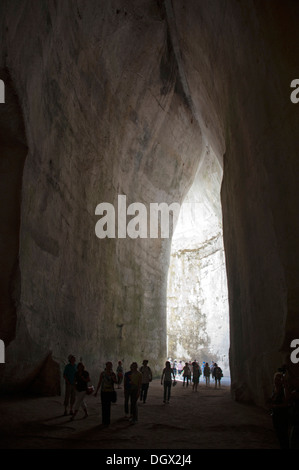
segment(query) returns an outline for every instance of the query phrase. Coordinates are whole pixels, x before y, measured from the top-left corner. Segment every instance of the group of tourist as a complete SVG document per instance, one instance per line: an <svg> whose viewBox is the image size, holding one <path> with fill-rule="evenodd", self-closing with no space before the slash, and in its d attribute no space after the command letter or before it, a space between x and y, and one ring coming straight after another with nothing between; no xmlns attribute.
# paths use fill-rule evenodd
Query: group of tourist
<svg viewBox="0 0 299 470"><path fill-rule="evenodd" d="M78 411L81 405L83 409L86 417L88 416L87 407L85 400L85 398L88 388L88 383L90 382L89 373L85 370L85 366L82 362L76 363L76 358L72 355L68 355L68 364L65 366L63 375L65 382L65 392L64 409L65 407L64 415L67 416L67 408L70 403L70 414L72 415L71 419L73 420Z"/></svg>
<svg viewBox="0 0 299 470"><path fill-rule="evenodd" d="M221 379L223 375L222 369L213 361L212 361L210 366L208 362L204 361L201 366L196 360L187 362L180 361L174 360L173 363L170 357L169 361L173 370L176 378L182 379L184 386L188 387L189 383L193 383L193 390L197 391L197 388L200 380L201 374L205 380L206 386L210 386L210 378L212 377L215 382L215 388L219 387L220 389L221 383Z"/></svg>
<svg viewBox="0 0 299 470"><path fill-rule="evenodd" d="M153 378L152 371L148 364L148 360L144 360L140 369L135 361L131 363L130 370L124 373L122 362L118 362L116 374L113 370L112 362L108 361L100 375L96 389L89 385L90 379L89 374L82 362L76 363L76 359L73 355L69 355L67 364L64 369L65 388L64 415L68 415L68 405L70 409L71 420L73 421L81 406L84 412L84 417L88 416L86 400L86 395L94 393L95 398L100 390L102 411L102 424L107 427L110 423L111 403L115 403L117 399L115 387L120 388L123 383L124 393L124 404L125 416L134 425L138 420L138 399L145 404L147 399L149 385ZM289 373L287 367L283 366L275 373L273 391L270 401L271 412L273 423L281 448L297 448L299 437L299 381ZM219 386L223 375L221 368L213 360L210 366L206 361L201 367L197 361L187 362L167 360L161 376L161 383L164 387L163 401L166 405L170 401L172 386L177 384L178 377L183 383L183 387L188 387L189 383L193 383L192 390L197 391L200 375L204 376L207 387L210 383L210 376L215 379L215 387Z"/></svg>
<svg viewBox="0 0 299 470"><path fill-rule="evenodd" d="M81 406L83 410L86 418L88 416L87 407L85 399L87 395L94 392L95 398L100 390L101 395L102 417L102 424L106 426L110 425L110 419L111 403L116 403L117 397L115 387L120 388L122 383L124 384L124 406L126 416L133 425L138 421L138 409L137 405L138 397L146 404L147 395L149 384L152 380L152 371L148 365L148 361L144 360L142 365L139 370L136 362L132 363L128 372L124 373L121 361L118 362L116 373L113 370L112 362L108 361L100 375L96 389L89 387L90 377L88 372L82 362L76 363L76 359L73 355L69 355L68 360L68 364L65 366L63 375L65 382L64 416L68 415L68 405L70 409L71 420L73 421Z"/></svg>
<svg viewBox="0 0 299 470"><path fill-rule="evenodd" d="M123 383L124 391L124 405L125 415L132 425L138 422L138 399L145 404L146 403L149 385L153 378L152 370L148 365L148 360L143 360L142 366L138 369L138 365L135 361L131 363L130 370L124 373L122 362L118 361L116 372L114 372L112 362L108 361L100 375L96 389L88 385L90 381L89 374L82 362L76 363L76 359L72 354L68 358L69 363L65 366L63 376L65 380L65 386L64 415L68 414L67 409L69 405L71 418L73 421L81 406L86 418L88 415L87 406L85 401L86 395L94 393L95 398L100 391L101 396L102 418L102 424L107 427L110 423L111 403L115 403L117 399L115 387L120 388ZM188 387L189 382L193 384L193 390L197 391L199 380L201 373L200 366L195 360L191 363L186 362L182 369L181 374L174 368L172 363L168 360L165 364L161 377L161 384L164 388L163 397L163 403L169 404L172 386L176 385L176 379L178 375L183 377L183 386ZM215 379L215 387L220 386L221 377L223 376L221 368L214 362L211 367L206 362L203 371L207 384L209 384L211 374Z"/></svg>

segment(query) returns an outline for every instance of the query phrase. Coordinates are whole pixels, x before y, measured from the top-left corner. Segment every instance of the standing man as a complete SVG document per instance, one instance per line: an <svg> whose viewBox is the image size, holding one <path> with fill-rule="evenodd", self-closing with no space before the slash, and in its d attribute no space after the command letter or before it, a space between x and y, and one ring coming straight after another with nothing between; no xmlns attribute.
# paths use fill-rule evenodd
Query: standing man
<svg viewBox="0 0 299 470"><path fill-rule="evenodd" d="M204 375L206 382L206 386L210 385L210 376L211 372L208 362L206 362L204 370Z"/></svg>
<svg viewBox="0 0 299 470"><path fill-rule="evenodd" d="M193 368L193 391L197 392L198 384L199 384L199 380L201 373L200 367L198 363L195 360L192 364Z"/></svg>
<svg viewBox="0 0 299 470"><path fill-rule="evenodd" d="M189 382L191 379L191 371L189 367L189 365L186 361L184 368L183 366L183 386L185 386L185 380L186 382L186 386L188 387Z"/></svg>
<svg viewBox="0 0 299 470"><path fill-rule="evenodd" d="M102 418L102 423L105 427L110 425L111 408L111 403L113 403L115 399L115 393L114 386L117 382L117 377L113 370L113 365L111 361L108 361L104 370L100 375L99 380L94 396L96 397L99 389L101 389L101 396Z"/></svg>
<svg viewBox="0 0 299 470"><path fill-rule="evenodd" d="M137 402L140 395L142 378L142 374L138 370L138 366L136 362L133 362L130 367L130 371L126 372L124 378L124 389L125 401L124 405L125 409L125 414L128 415L129 413L129 400L130 402L130 418L131 424L136 424L138 420L138 406Z"/></svg>
<svg viewBox="0 0 299 470"><path fill-rule="evenodd" d="M220 389L221 385L221 379L223 376L222 370L215 362L215 366L213 370L213 374L215 381L215 388L217 388L217 382L218 384Z"/></svg>
<svg viewBox="0 0 299 470"><path fill-rule="evenodd" d="M161 385L164 385L164 389L163 402L169 404L171 392L172 380L172 375L174 380L175 380L175 378L173 370L169 361L166 361L165 366L162 373L161 380Z"/></svg>
<svg viewBox="0 0 299 470"><path fill-rule="evenodd" d="M143 360L143 364L139 369L142 375L142 381L141 388L140 401L143 401L144 405L146 402L147 396L149 385L149 384L152 380L152 372L149 366L148 365L148 360Z"/></svg>
<svg viewBox="0 0 299 470"><path fill-rule="evenodd" d="M70 414L73 415L73 406L75 402L76 395L75 382L75 377L77 370L76 359L73 355L69 355L68 358L69 363L65 366L64 370L63 375L65 382L65 393L64 408L65 406L64 416L68 415L67 414L67 408L70 403Z"/></svg>
<svg viewBox="0 0 299 470"><path fill-rule="evenodd" d="M75 384L77 395L74 408L74 412L70 420L74 420L77 413L80 407L81 406L84 411L86 417L88 416L87 407L85 400L87 393L88 382L90 382L90 379L88 371L86 371L83 363L79 362L77 366L77 371L75 375Z"/></svg>

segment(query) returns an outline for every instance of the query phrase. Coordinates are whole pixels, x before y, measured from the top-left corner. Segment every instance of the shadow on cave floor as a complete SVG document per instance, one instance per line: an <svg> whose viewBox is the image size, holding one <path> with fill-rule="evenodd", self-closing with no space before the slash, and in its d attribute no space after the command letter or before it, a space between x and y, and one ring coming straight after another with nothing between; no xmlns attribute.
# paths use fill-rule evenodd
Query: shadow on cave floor
<svg viewBox="0 0 299 470"><path fill-rule="evenodd" d="M101 427L100 397L87 396L89 415L85 420L82 411L78 412L77 419L73 421L63 415L63 397L28 398L23 400L19 398L6 398L1 400L0 409L0 449L149 449L279 449L273 430L271 419L266 410L234 402L231 398L230 387L224 384L221 389L215 389L212 382L210 388L201 383L197 392L193 392L191 387L185 388L180 381L173 389L169 406L163 403L163 388L158 380L154 380L150 385L147 404L139 404L139 423L133 426L124 418L123 389L118 390L118 402L112 406L110 427L106 428Z"/></svg>

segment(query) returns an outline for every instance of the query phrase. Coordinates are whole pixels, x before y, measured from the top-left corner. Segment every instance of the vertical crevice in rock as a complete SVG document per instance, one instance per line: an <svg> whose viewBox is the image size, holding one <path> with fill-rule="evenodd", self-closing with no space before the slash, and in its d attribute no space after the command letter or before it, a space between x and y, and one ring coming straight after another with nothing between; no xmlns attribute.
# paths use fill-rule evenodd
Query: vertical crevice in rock
<svg viewBox="0 0 299 470"><path fill-rule="evenodd" d="M168 35L171 42L174 53L176 59L178 70L178 77L175 90L183 97L191 112L192 116L196 121L202 132L205 126L203 122L202 117L196 108L193 101L188 82L181 53L175 15L172 4L172 0L165 0L164 3L165 15L167 23L168 29ZM203 149L207 144L204 133L202 136L203 140Z"/></svg>

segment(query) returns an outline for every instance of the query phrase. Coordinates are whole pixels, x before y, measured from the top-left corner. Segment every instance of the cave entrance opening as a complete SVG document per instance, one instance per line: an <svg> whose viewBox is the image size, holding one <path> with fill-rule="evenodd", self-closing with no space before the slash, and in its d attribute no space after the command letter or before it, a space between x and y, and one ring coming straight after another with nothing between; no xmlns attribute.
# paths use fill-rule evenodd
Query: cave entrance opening
<svg viewBox="0 0 299 470"><path fill-rule="evenodd" d="M185 362L196 360L201 364L215 362L223 369L224 377L230 384L229 355L229 316L228 295L222 225L222 214L220 192L222 177L222 168L215 154L209 148L199 167L192 185L183 202L172 240L167 291L167 356L173 360Z"/></svg>

